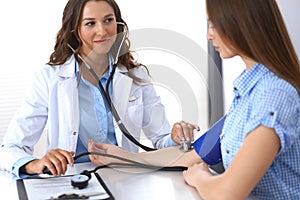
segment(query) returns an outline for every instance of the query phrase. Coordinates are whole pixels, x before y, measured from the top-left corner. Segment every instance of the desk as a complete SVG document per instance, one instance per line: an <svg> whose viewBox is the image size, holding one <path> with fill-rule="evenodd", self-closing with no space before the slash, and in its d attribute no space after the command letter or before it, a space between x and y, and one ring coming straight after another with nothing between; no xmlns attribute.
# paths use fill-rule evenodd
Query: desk
<svg viewBox="0 0 300 200"><path fill-rule="evenodd" d="M106 168L98 170L98 172L114 196L116 200L141 200L139 199L148 200L163 200L167 199L172 200L180 200L184 199L195 200L201 200L196 190L185 183L181 172L175 172L157 171L133 173L134 172L125 172L125 170ZM16 184L16 178L9 173L0 170L0 180L1 196L11 200L18 200L18 196ZM75 164L74 167L69 167L67 173L73 174L74 173L79 173L85 169L89 170L94 169L95 165L88 163L82 163L80 164ZM140 169L136 170L140 172Z"/></svg>

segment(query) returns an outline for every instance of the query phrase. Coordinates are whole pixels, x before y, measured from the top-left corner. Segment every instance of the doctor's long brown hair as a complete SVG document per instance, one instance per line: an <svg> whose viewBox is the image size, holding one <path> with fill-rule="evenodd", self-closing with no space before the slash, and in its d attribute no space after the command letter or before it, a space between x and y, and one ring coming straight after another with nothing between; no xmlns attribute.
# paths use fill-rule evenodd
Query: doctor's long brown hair
<svg viewBox="0 0 300 200"><path fill-rule="evenodd" d="M231 46L243 55L248 57L266 66L273 72L293 85L300 95L300 71L299 62L278 6L275 0L206 0L207 16L222 39L228 46Z"/></svg>
<svg viewBox="0 0 300 200"><path fill-rule="evenodd" d="M124 23L128 29L126 22L122 19L121 12L117 3L113 0L69 0L66 5L64 9L62 20L62 25L57 35L56 42L54 49L54 52L50 55L50 59L48 64L52 66L60 65L66 62L69 57L74 53L68 46L69 43L72 47L72 48L76 50L75 56L79 62L81 60L77 58L79 48L83 45L79 38L77 30L79 26L82 12L85 5L88 1L104 1L108 3L113 9L116 17L116 21ZM127 35L121 49L121 55L118 60L118 64L122 64L129 70L133 68L142 65L135 62L132 54L129 49L130 47L130 42ZM123 33L124 27L118 25L117 33Z"/></svg>

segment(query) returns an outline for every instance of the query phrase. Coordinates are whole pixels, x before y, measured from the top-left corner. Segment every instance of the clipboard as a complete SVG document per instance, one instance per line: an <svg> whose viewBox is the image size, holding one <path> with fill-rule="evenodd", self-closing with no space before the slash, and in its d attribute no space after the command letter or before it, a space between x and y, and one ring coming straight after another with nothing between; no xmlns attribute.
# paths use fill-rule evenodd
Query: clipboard
<svg viewBox="0 0 300 200"><path fill-rule="evenodd" d="M19 179L16 181L19 199L20 200L44 200L59 199L58 197L62 195L67 194L84 195L90 197L87 199L96 199L111 200L115 200L112 194L98 173L93 172L90 180L87 187L83 189L74 188L71 184L71 177L74 175L60 176L40 177L23 179ZM88 196L93 193L99 194L95 196ZM75 197L71 199L76 199Z"/></svg>

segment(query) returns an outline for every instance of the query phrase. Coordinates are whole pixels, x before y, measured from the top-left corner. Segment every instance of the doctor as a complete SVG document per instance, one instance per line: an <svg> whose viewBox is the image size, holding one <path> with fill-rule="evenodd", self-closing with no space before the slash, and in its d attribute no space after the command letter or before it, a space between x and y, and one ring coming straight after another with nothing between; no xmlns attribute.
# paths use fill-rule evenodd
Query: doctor
<svg viewBox="0 0 300 200"><path fill-rule="evenodd" d="M23 106L15 116L10 125L0 149L0 167L13 173L18 176L25 174L40 174L46 166L53 175L63 174L67 168L67 164L73 164L73 156L86 151L88 146L88 140L91 139L97 142L114 144L132 152L137 152L138 148L122 134L118 126L114 121L109 106L99 89L98 81L105 89L114 63L118 59L116 71L108 88L108 92L123 123L134 138L139 141L141 129L156 149L179 144L181 138L192 139L192 130L199 127L181 122L175 124L171 134L171 128L166 118L164 108L151 83L145 66L136 62L129 50L129 41L126 34L122 34L127 28L126 22L122 18L119 8L114 0L69 0L64 10L61 28L58 33L54 51L51 55L48 63L35 74L32 87ZM48 124L47 145L46 154L40 160L33 156L34 146L40 138L45 128ZM91 67L99 79L95 78L87 68L86 63ZM80 162L89 161L88 156ZM121 50L120 58L117 54Z"/></svg>

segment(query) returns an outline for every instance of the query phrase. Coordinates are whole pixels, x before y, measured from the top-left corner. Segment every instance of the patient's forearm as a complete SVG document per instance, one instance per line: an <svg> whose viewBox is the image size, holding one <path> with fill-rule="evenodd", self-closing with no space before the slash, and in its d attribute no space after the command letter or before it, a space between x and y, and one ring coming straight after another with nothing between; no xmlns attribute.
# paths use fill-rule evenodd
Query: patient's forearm
<svg viewBox="0 0 300 200"><path fill-rule="evenodd" d="M195 163L198 163L203 161L201 159L194 150L192 150L188 152L184 152L180 150L180 146L175 146L177 147L170 147L153 151L149 152L137 153L139 154L133 154L131 159L133 159L139 162L146 164L158 166L185 166L187 167Z"/></svg>

